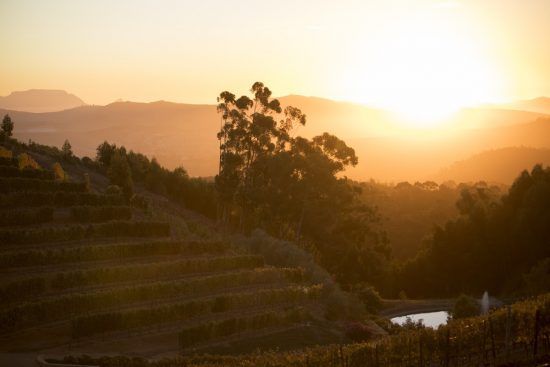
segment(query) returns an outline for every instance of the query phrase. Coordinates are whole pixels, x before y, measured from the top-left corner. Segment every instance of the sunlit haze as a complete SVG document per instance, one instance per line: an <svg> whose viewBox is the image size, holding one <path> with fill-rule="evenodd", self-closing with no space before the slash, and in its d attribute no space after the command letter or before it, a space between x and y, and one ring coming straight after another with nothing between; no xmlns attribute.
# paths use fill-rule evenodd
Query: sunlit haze
<svg viewBox="0 0 550 367"><path fill-rule="evenodd" d="M275 4L255 1L234 3L218 1L185 2L171 1L4 1L0 5L0 38L3 49L0 65L0 96L14 91L35 88L63 89L74 93L90 104L106 104L118 99L137 101L166 100L193 103L213 103L221 87L245 93L251 80L262 80L280 95L291 94L313 95L339 100L348 100L391 110L414 124L427 125L465 106L550 94L550 23L544 17L550 13L550 2L542 0L521 1L517 0L469 1L280 1Z"/></svg>

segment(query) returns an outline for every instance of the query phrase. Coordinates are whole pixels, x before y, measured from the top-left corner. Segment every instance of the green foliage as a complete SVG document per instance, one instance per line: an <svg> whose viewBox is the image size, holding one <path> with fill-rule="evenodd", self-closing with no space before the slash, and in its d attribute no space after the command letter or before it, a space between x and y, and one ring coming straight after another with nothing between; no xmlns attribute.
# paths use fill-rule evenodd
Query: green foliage
<svg viewBox="0 0 550 367"><path fill-rule="evenodd" d="M74 220L81 223L98 222L103 222L111 220L129 220L132 216L132 208L127 206L76 206L71 208L71 215Z"/></svg>
<svg viewBox="0 0 550 367"><path fill-rule="evenodd" d="M0 229L0 242L4 244L21 244L42 243L59 241L80 240L88 238L130 237L165 237L170 235L170 228L167 223L157 222L131 221L112 221L112 222L84 225L69 225L57 227L50 227L26 229Z"/></svg>
<svg viewBox="0 0 550 367"><path fill-rule="evenodd" d="M452 312L451 312L453 319L465 318L472 317L476 316L480 314L480 305L477 300L471 297L461 294L455 302Z"/></svg>

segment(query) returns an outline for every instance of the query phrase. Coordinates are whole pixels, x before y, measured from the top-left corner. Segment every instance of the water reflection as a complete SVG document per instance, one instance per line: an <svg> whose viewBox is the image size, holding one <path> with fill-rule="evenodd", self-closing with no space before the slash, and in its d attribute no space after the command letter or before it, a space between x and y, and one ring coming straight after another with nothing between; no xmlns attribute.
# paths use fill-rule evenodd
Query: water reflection
<svg viewBox="0 0 550 367"><path fill-rule="evenodd" d="M428 327L437 328L441 325L446 324L449 313L446 311L439 311L437 312L419 313L402 316L392 318L391 322L402 325L409 319L415 323L422 319L422 324Z"/></svg>

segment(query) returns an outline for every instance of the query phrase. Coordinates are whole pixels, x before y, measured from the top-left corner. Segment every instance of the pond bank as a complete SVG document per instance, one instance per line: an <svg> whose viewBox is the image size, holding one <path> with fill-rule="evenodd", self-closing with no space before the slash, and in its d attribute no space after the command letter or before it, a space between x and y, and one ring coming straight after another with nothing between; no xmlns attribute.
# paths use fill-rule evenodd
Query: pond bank
<svg viewBox="0 0 550 367"><path fill-rule="evenodd" d="M384 299L382 305L382 310L380 311L380 315L388 318L418 313L423 313L441 311L450 311L454 305L454 299L436 299L416 300Z"/></svg>

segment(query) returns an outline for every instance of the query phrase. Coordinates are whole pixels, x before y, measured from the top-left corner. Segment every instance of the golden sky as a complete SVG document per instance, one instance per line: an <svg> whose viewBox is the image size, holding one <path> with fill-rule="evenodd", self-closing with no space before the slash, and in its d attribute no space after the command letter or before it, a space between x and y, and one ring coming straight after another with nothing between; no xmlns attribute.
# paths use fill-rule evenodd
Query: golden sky
<svg viewBox="0 0 550 367"><path fill-rule="evenodd" d="M550 0L468 0L446 1L426 0L298 1L294 0L264 1L91 1L77 0L55 1L0 0L0 95L6 95L12 91L36 88L68 90L90 104L106 104L118 99L138 101L170 100L179 102L214 103L216 95L223 89L244 92L256 80L264 81L277 95L294 94L312 95L357 102L420 114L428 106L439 106L442 112L465 105L550 95Z"/></svg>

